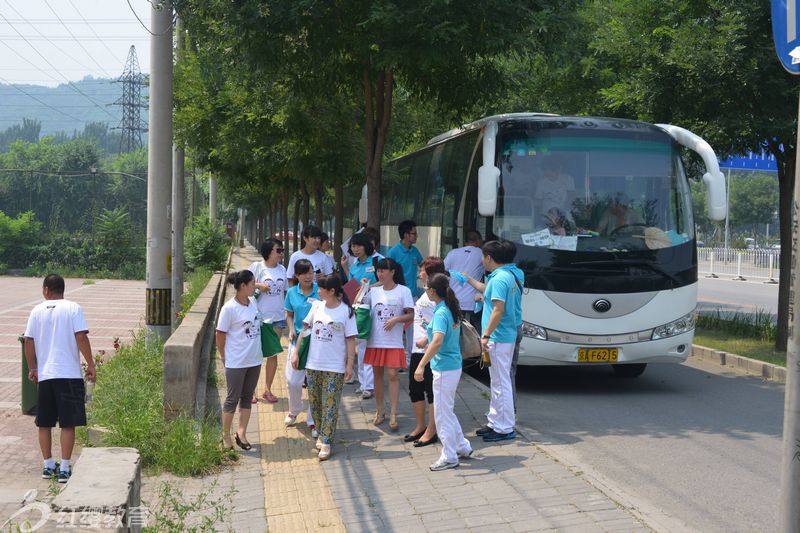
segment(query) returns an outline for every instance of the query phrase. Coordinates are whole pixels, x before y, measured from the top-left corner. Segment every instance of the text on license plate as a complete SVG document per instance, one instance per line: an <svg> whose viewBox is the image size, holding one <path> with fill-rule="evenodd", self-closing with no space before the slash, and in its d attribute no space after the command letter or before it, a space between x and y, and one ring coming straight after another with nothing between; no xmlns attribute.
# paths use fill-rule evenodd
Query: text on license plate
<svg viewBox="0 0 800 533"><path fill-rule="evenodd" d="M618 362L618 348L578 348L578 363L601 363Z"/></svg>

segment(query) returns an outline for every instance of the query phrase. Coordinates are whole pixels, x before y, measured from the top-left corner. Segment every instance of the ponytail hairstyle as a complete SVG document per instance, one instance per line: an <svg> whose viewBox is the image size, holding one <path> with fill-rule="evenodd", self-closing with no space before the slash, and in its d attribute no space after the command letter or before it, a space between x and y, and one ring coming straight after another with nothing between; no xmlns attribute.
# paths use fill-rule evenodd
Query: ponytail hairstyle
<svg viewBox="0 0 800 533"><path fill-rule="evenodd" d="M341 299L341 300L348 308L350 318L354 314L347 294L343 291L341 278L336 274L332 274L328 275L320 276L317 281L318 287L323 289L334 290L335 296Z"/></svg>
<svg viewBox="0 0 800 533"><path fill-rule="evenodd" d="M377 262L376 267L375 265L376 270L389 270L393 272L393 280L395 284L401 285L405 285L403 273L402 269L398 263L394 259L388 258L383 258Z"/></svg>
<svg viewBox="0 0 800 533"><path fill-rule="evenodd" d="M434 290L437 296L443 299L446 305L452 314L455 324L459 324L462 318L462 315L459 303L454 293L450 287L450 279L446 274L438 273L432 276L428 281L428 287Z"/></svg>
<svg viewBox="0 0 800 533"><path fill-rule="evenodd" d="M309 260L305 259L300 259L295 262L294 267L294 275L295 279L299 275L305 274L313 271L313 265Z"/></svg>
<svg viewBox="0 0 800 533"><path fill-rule="evenodd" d="M226 279L227 283L232 284L237 292L242 285L247 285L250 281L254 280L254 275L249 269L245 269L240 271L229 273Z"/></svg>

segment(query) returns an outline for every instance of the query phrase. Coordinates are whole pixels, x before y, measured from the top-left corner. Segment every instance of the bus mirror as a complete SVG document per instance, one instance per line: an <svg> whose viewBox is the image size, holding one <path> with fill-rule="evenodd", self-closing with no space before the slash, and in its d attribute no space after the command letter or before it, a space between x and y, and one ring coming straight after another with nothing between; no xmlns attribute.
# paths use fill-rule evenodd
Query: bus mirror
<svg viewBox="0 0 800 533"><path fill-rule="evenodd" d="M360 224L366 224L368 219L368 212L367 185L363 185L361 196L359 200L358 207L358 216Z"/></svg>
<svg viewBox="0 0 800 533"><path fill-rule="evenodd" d="M499 186L500 169L495 166L488 167L482 165L478 170L478 211L480 216L493 216L496 210L498 186Z"/></svg>
<svg viewBox="0 0 800 533"><path fill-rule="evenodd" d="M724 176L719 170L717 173L708 172L704 174L703 179L707 189L707 207L708 215L711 220L720 221L725 219L727 211L726 198L726 188Z"/></svg>

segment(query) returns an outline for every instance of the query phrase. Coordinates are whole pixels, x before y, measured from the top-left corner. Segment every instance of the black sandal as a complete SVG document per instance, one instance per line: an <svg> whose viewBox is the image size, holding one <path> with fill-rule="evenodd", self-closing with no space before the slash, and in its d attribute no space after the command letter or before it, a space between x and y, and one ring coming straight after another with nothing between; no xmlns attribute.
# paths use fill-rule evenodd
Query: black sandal
<svg viewBox="0 0 800 533"><path fill-rule="evenodd" d="M244 443L240 438L236 432L235 437L235 441L237 445L241 448L246 451L251 449L252 445L248 442L249 443Z"/></svg>
<svg viewBox="0 0 800 533"><path fill-rule="evenodd" d="M416 447L424 447L433 444L437 443L439 441L438 436L439 435L435 435L426 441L418 440L414 442L413 446Z"/></svg>
<svg viewBox="0 0 800 533"><path fill-rule="evenodd" d="M420 439L424 434L426 430L424 430L417 434L407 434L403 437L403 441L406 442L413 442Z"/></svg>

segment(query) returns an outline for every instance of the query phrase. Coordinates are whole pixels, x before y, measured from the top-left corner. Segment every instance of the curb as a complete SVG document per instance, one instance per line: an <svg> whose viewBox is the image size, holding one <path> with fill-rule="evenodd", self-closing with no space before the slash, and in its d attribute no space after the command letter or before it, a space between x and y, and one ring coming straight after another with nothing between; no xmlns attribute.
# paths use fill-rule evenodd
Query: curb
<svg viewBox="0 0 800 533"><path fill-rule="evenodd" d="M738 370L747 374L759 376L765 379L779 383L786 384L786 368L784 367L762 361L733 354L695 344L693 344L692 351L690 357L696 357L700 359Z"/></svg>

